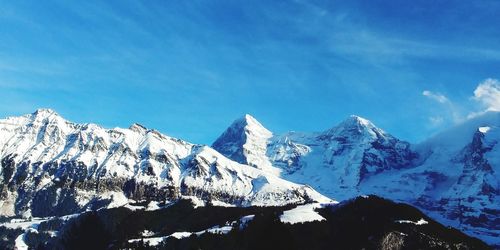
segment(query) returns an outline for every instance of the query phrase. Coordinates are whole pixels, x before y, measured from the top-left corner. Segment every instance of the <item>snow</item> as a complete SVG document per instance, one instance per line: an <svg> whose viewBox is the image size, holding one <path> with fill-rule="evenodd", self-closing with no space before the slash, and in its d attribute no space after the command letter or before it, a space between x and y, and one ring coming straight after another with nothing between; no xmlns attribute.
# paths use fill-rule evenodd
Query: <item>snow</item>
<svg viewBox="0 0 500 250"><path fill-rule="evenodd" d="M214 200L213 202L212 200L212 204L213 206L228 207L236 207L236 205L220 201L216 200Z"/></svg>
<svg viewBox="0 0 500 250"><path fill-rule="evenodd" d="M206 233L217 234L226 234L230 232L233 228L232 226L237 222L226 223L224 226L215 226L201 231L195 232L176 232L171 234L167 236L154 237L135 239L128 240L130 243L142 241L147 242L151 246L156 246L165 240L172 237L172 238L181 239L189 237L192 235L196 235L199 236ZM155 233L148 231L144 231L140 234L143 236L150 236Z"/></svg>
<svg viewBox="0 0 500 250"><path fill-rule="evenodd" d="M30 220L17 219L13 219L9 222L5 223L1 223L0 226L3 227L11 229L19 229L26 230L29 228L35 228L42 222L46 221L48 219L46 218L34 218Z"/></svg>
<svg viewBox="0 0 500 250"><path fill-rule="evenodd" d="M141 232L141 236L146 237L150 237L154 235L154 232L147 230L143 230L145 231Z"/></svg>
<svg viewBox="0 0 500 250"><path fill-rule="evenodd" d="M24 238L25 234L24 233L20 235L15 239L15 246L17 250L26 250L28 249L28 245L25 243Z"/></svg>
<svg viewBox="0 0 500 250"><path fill-rule="evenodd" d="M180 239L189 237L194 233L188 232L176 232L172 234L167 236L156 237L142 238L138 239L134 239L128 240L129 243L138 242L142 240L150 246L156 246L168 238L172 237L173 238Z"/></svg>
<svg viewBox="0 0 500 250"><path fill-rule="evenodd" d="M161 208L158 204L158 202L154 201L150 201L147 206L146 211L152 211L157 210Z"/></svg>
<svg viewBox="0 0 500 250"><path fill-rule="evenodd" d="M312 204L300 205L293 209L285 211L283 213L280 217L280 221L284 223L294 224L299 223L311 222L316 221L322 221L326 219L321 216L317 212L313 210L322 206L318 203L314 203Z"/></svg>
<svg viewBox="0 0 500 250"><path fill-rule="evenodd" d="M143 206L139 206L128 204L124 205L123 207L128 209L132 211L143 210L147 209Z"/></svg>
<svg viewBox="0 0 500 250"><path fill-rule="evenodd" d="M406 223L406 224L423 225L428 224L428 221L427 221L422 218L420 219L416 222L408 220L399 220L395 221L398 223L402 223L402 224Z"/></svg>
<svg viewBox="0 0 500 250"><path fill-rule="evenodd" d="M255 217L255 215L248 215L243 217L239 219L240 223L240 227L239 229L241 230L245 228L251 220L252 221Z"/></svg>
<svg viewBox="0 0 500 250"><path fill-rule="evenodd" d="M136 242L140 242L141 240L148 244L150 246L156 246L158 245L166 239L168 237L149 237L151 238L146 238L134 239L127 241L130 243Z"/></svg>
<svg viewBox="0 0 500 250"><path fill-rule="evenodd" d="M183 196L184 199L187 199L191 201L194 207L194 208L201 207L205 206L205 202L199 198L195 196Z"/></svg>
<svg viewBox="0 0 500 250"><path fill-rule="evenodd" d="M226 234L230 232L233 229L232 226L228 225L220 227L214 227L201 232L201 234L206 232L214 234Z"/></svg>
<svg viewBox="0 0 500 250"><path fill-rule="evenodd" d="M174 233L168 236L169 237L171 237L179 239L186 238L192 235L192 233L188 232L178 232Z"/></svg>
<svg viewBox="0 0 500 250"><path fill-rule="evenodd" d="M320 202L328 202L332 200L318 193L311 188L303 185L299 185L282 179L268 172L246 165L236 163L228 159L213 149L205 146L195 150L196 158L204 172L216 171L222 178L196 178L191 175L184 176L183 182L190 186L200 188L206 188L208 185L212 189L221 191L234 196L244 198L243 204L236 204L247 206L277 206L285 204L297 203L305 201L304 197L309 197L314 200Z"/></svg>
<svg viewBox="0 0 500 250"><path fill-rule="evenodd" d="M125 196L123 192L110 192L101 195L101 199L104 199L109 198L111 201L107 208L111 208L120 207L125 205L128 204L128 198Z"/></svg>
<svg viewBox="0 0 500 250"><path fill-rule="evenodd" d="M272 137L272 133L261 125L256 119L251 116L247 114L245 117L247 124L245 128L245 132L247 140L243 146L243 153L245 156L248 164L263 170L274 174L275 175L279 175L281 169L273 167L266 155L267 144L269 139Z"/></svg>

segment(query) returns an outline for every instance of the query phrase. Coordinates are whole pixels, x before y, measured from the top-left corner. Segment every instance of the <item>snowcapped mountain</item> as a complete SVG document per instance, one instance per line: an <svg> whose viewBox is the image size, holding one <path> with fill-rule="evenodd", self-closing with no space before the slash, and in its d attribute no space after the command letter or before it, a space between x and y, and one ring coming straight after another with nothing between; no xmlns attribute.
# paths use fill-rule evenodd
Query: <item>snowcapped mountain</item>
<svg viewBox="0 0 500 250"><path fill-rule="evenodd" d="M220 138L213 143L212 147L218 149L219 152L240 163L249 165L278 175L279 173L279 168L273 167L266 155L267 143L268 139L272 137L272 133L261 125L255 118L247 114L243 117L234 121L232 125L228 128Z"/></svg>
<svg viewBox="0 0 500 250"><path fill-rule="evenodd" d="M376 194L388 198L413 204L425 210L442 222L462 229L493 244L500 244L499 194L500 154L498 143L500 139L500 112L490 112L470 120L417 145L411 145L394 137L378 128L368 120L353 115L333 128L317 133L306 133L290 132L278 135L262 137L253 141L267 141L266 158L261 154L261 162L269 161L272 165L281 169L280 177L298 183L306 183L325 195L340 200L348 199L363 194ZM229 145L235 145L226 130L212 147L230 158L230 152L238 152L238 147L225 147ZM238 145L253 144L240 136ZM232 134L241 134L232 127ZM232 158L238 162L242 159Z"/></svg>
<svg viewBox="0 0 500 250"><path fill-rule="evenodd" d="M118 128L106 129L94 124L78 124L67 121L52 110L42 108L31 114L0 120L0 217L20 216L29 218L65 215L103 208L110 208L143 202L155 205L184 198L200 202L226 206L268 206L315 202L327 203L333 201L322 195L343 200L364 194L374 194L415 205L442 223L457 227L494 245L500 246L499 192L500 140L500 112L487 113L433 137L423 143L413 146L392 136L365 119L357 116L351 116L340 124L322 132L273 134L249 114L235 121L213 144L213 148L172 138L135 123L127 129Z"/></svg>
<svg viewBox="0 0 500 250"><path fill-rule="evenodd" d="M269 163L281 169L280 176L289 180L300 183L307 183L325 195L339 199L348 199L360 194L360 184L369 176L391 170L404 168L410 166L411 162L416 156L410 149L410 145L393 137L375 126L367 120L357 116L352 116L338 125L321 133L303 133L291 132L280 135L271 136L270 132L263 134L256 131L268 131L257 122L252 122L260 127L247 126L243 129L239 126L234 126L242 120L238 120L216 140L212 147L230 158L241 163L248 161L244 158L231 158L241 152L248 155L246 148L259 148L259 162L265 162L264 167L258 167L263 170L270 169ZM234 140L236 134L250 134L254 136L250 141L243 137L237 137L238 140ZM237 145L245 145L245 148L238 148ZM247 115L252 121L256 120ZM258 130L253 132L252 128Z"/></svg>
<svg viewBox="0 0 500 250"><path fill-rule="evenodd" d="M313 201L331 201L309 187L286 181L272 174L250 166L234 162L207 146L193 144L170 137L136 124L127 129L118 128L106 129L94 124L78 124L67 121L50 109L40 109L33 113L18 117L12 117L0 120L0 157L1 161L0 182L0 216L9 216L38 217L76 213L84 210L125 205L131 200L147 200L164 202L182 197L195 197L202 200L220 204L244 206L251 205L280 205ZM256 148L247 148L252 152ZM262 130L259 136L266 133Z"/></svg>

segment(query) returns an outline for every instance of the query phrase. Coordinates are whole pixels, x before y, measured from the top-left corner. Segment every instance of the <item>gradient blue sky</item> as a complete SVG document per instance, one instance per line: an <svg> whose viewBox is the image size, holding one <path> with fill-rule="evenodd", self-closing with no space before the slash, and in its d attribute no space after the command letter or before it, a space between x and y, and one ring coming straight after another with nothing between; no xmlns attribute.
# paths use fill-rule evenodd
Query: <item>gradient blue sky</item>
<svg viewBox="0 0 500 250"><path fill-rule="evenodd" d="M70 121L98 123L106 127L127 127L134 122L192 142L209 144L235 119L246 113L252 114L268 128L277 133L289 130L304 131L320 131L333 126L351 114L363 116L397 137L415 142L464 119L470 114L488 109L488 103L473 97L475 89L488 78L496 88L500 77L500 1L382 1L378 0L360 1L124 1L79 1L76 5L68 1L0 1L0 117L30 113L40 107L52 108Z"/></svg>

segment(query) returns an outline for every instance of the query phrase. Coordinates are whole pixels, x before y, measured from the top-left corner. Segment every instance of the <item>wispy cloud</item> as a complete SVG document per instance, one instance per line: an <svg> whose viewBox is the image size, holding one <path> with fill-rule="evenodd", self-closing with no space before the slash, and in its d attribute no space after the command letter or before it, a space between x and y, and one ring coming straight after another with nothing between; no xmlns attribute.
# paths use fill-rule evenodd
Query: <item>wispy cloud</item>
<svg viewBox="0 0 500 250"><path fill-rule="evenodd" d="M429 121L431 126L434 127L438 127L444 124L445 120L445 118L441 116L431 116L430 118L429 116Z"/></svg>
<svg viewBox="0 0 500 250"><path fill-rule="evenodd" d="M445 96L439 93L435 93L431 91L427 90L425 90L422 92L422 96L423 95L440 103L445 103L449 102L449 99Z"/></svg>
<svg viewBox="0 0 500 250"><path fill-rule="evenodd" d="M289 17L294 19L289 22L296 26L299 35L303 36L320 37L321 45L331 53L341 56L354 57L359 60L374 64L390 64L406 62L416 59L432 59L462 61L500 61L500 50L496 47L491 47L480 44L469 44L458 41L443 41L439 39L433 39L394 32L394 30L381 29L365 20L361 22L358 13L352 10L334 9L318 4L314 4L307 1L295 1L303 5L304 11L301 18ZM303 21L308 19L310 23Z"/></svg>
<svg viewBox="0 0 500 250"><path fill-rule="evenodd" d="M428 118L429 126L433 128L440 127L447 124L452 123L458 123L464 120L464 116L459 112L458 106L454 103L445 95L438 92L434 92L429 90L423 90L422 95L429 99L438 103L439 107L434 106L433 112L437 112L438 113L433 115Z"/></svg>

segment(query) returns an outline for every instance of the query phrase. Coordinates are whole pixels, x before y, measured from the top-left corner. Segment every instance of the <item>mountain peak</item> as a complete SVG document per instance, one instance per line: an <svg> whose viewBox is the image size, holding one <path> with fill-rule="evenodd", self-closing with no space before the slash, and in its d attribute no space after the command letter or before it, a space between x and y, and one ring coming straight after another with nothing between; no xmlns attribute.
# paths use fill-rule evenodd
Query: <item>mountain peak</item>
<svg viewBox="0 0 500 250"><path fill-rule="evenodd" d="M238 138L245 138L249 135L252 136L263 137L267 138L272 136L272 132L265 128L259 121L249 114L245 114L245 115L234 121L225 132L221 135L217 141L223 137L226 137L230 135L233 139L237 137Z"/></svg>
<svg viewBox="0 0 500 250"><path fill-rule="evenodd" d="M251 115L249 114L245 114L245 115L238 119L234 121L232 125L230 126L234 126L247 129L254 130L254 129L261 130L265 130L269 132L270 133L258 120Z"/></svg>
<svg viewBox="0 0 500 250"><path fill-rule="evenodd" d="M355 115L350 115L349 117L342 122L341 123L340 125L349 126L358 126L371 127L375 127L373 123L370 121L362 117Z"/></svg>
<svg viewBox="0 0 500 250"><path fill-rule="evenodd" d="M374 138L380 136L384 136L387 134L382 130L377 127L370 121L362 117L356 115L352 115L337 125L332 128L327 130L324 134L328 136L341 135L361 135L365 134L370 136Z"/></svg>
<svg viewBox="0 0 500 250"><path fill-rule="evenodd" d="M245 114L242 118L243 118L248 121L256 121L256 120L253 116L249 114Z"/></svg>
<svg viewBox="0 0 500 250"><path fill-rule="evenodd" d="M51 109L47 108L40 108L35 111L27 116L32 122L40 123L53 122L60 124L63 124L67 122L64 118L60 116L57 112Z"/></svg>
<svg viewBox="0 0 500 250"><path fill-rule="evenodd" d="M268 130L252 116L247 114L242 117L234 121L231 125L212 145L212 147L225 156L238 162L259 168L263 170L276 172L274 168L268 160L266 156L267 142L273 136L272 132Z"/></svg>
<svg viewBox="0 0 500 250"><path fill-rule="evenodd" d="M51 109L47 108L40 108L31 114L34 116L39 117L48 117L52 115L58 115L57 112Z"/></svg>
<svg viewBox="0 0 500 250"><path fill-rule="evenodd" d="M129 129L133 131L141 133L145 133L148 129L144 126L138 123L132 123L134 124L130 125Z"/></svg>

